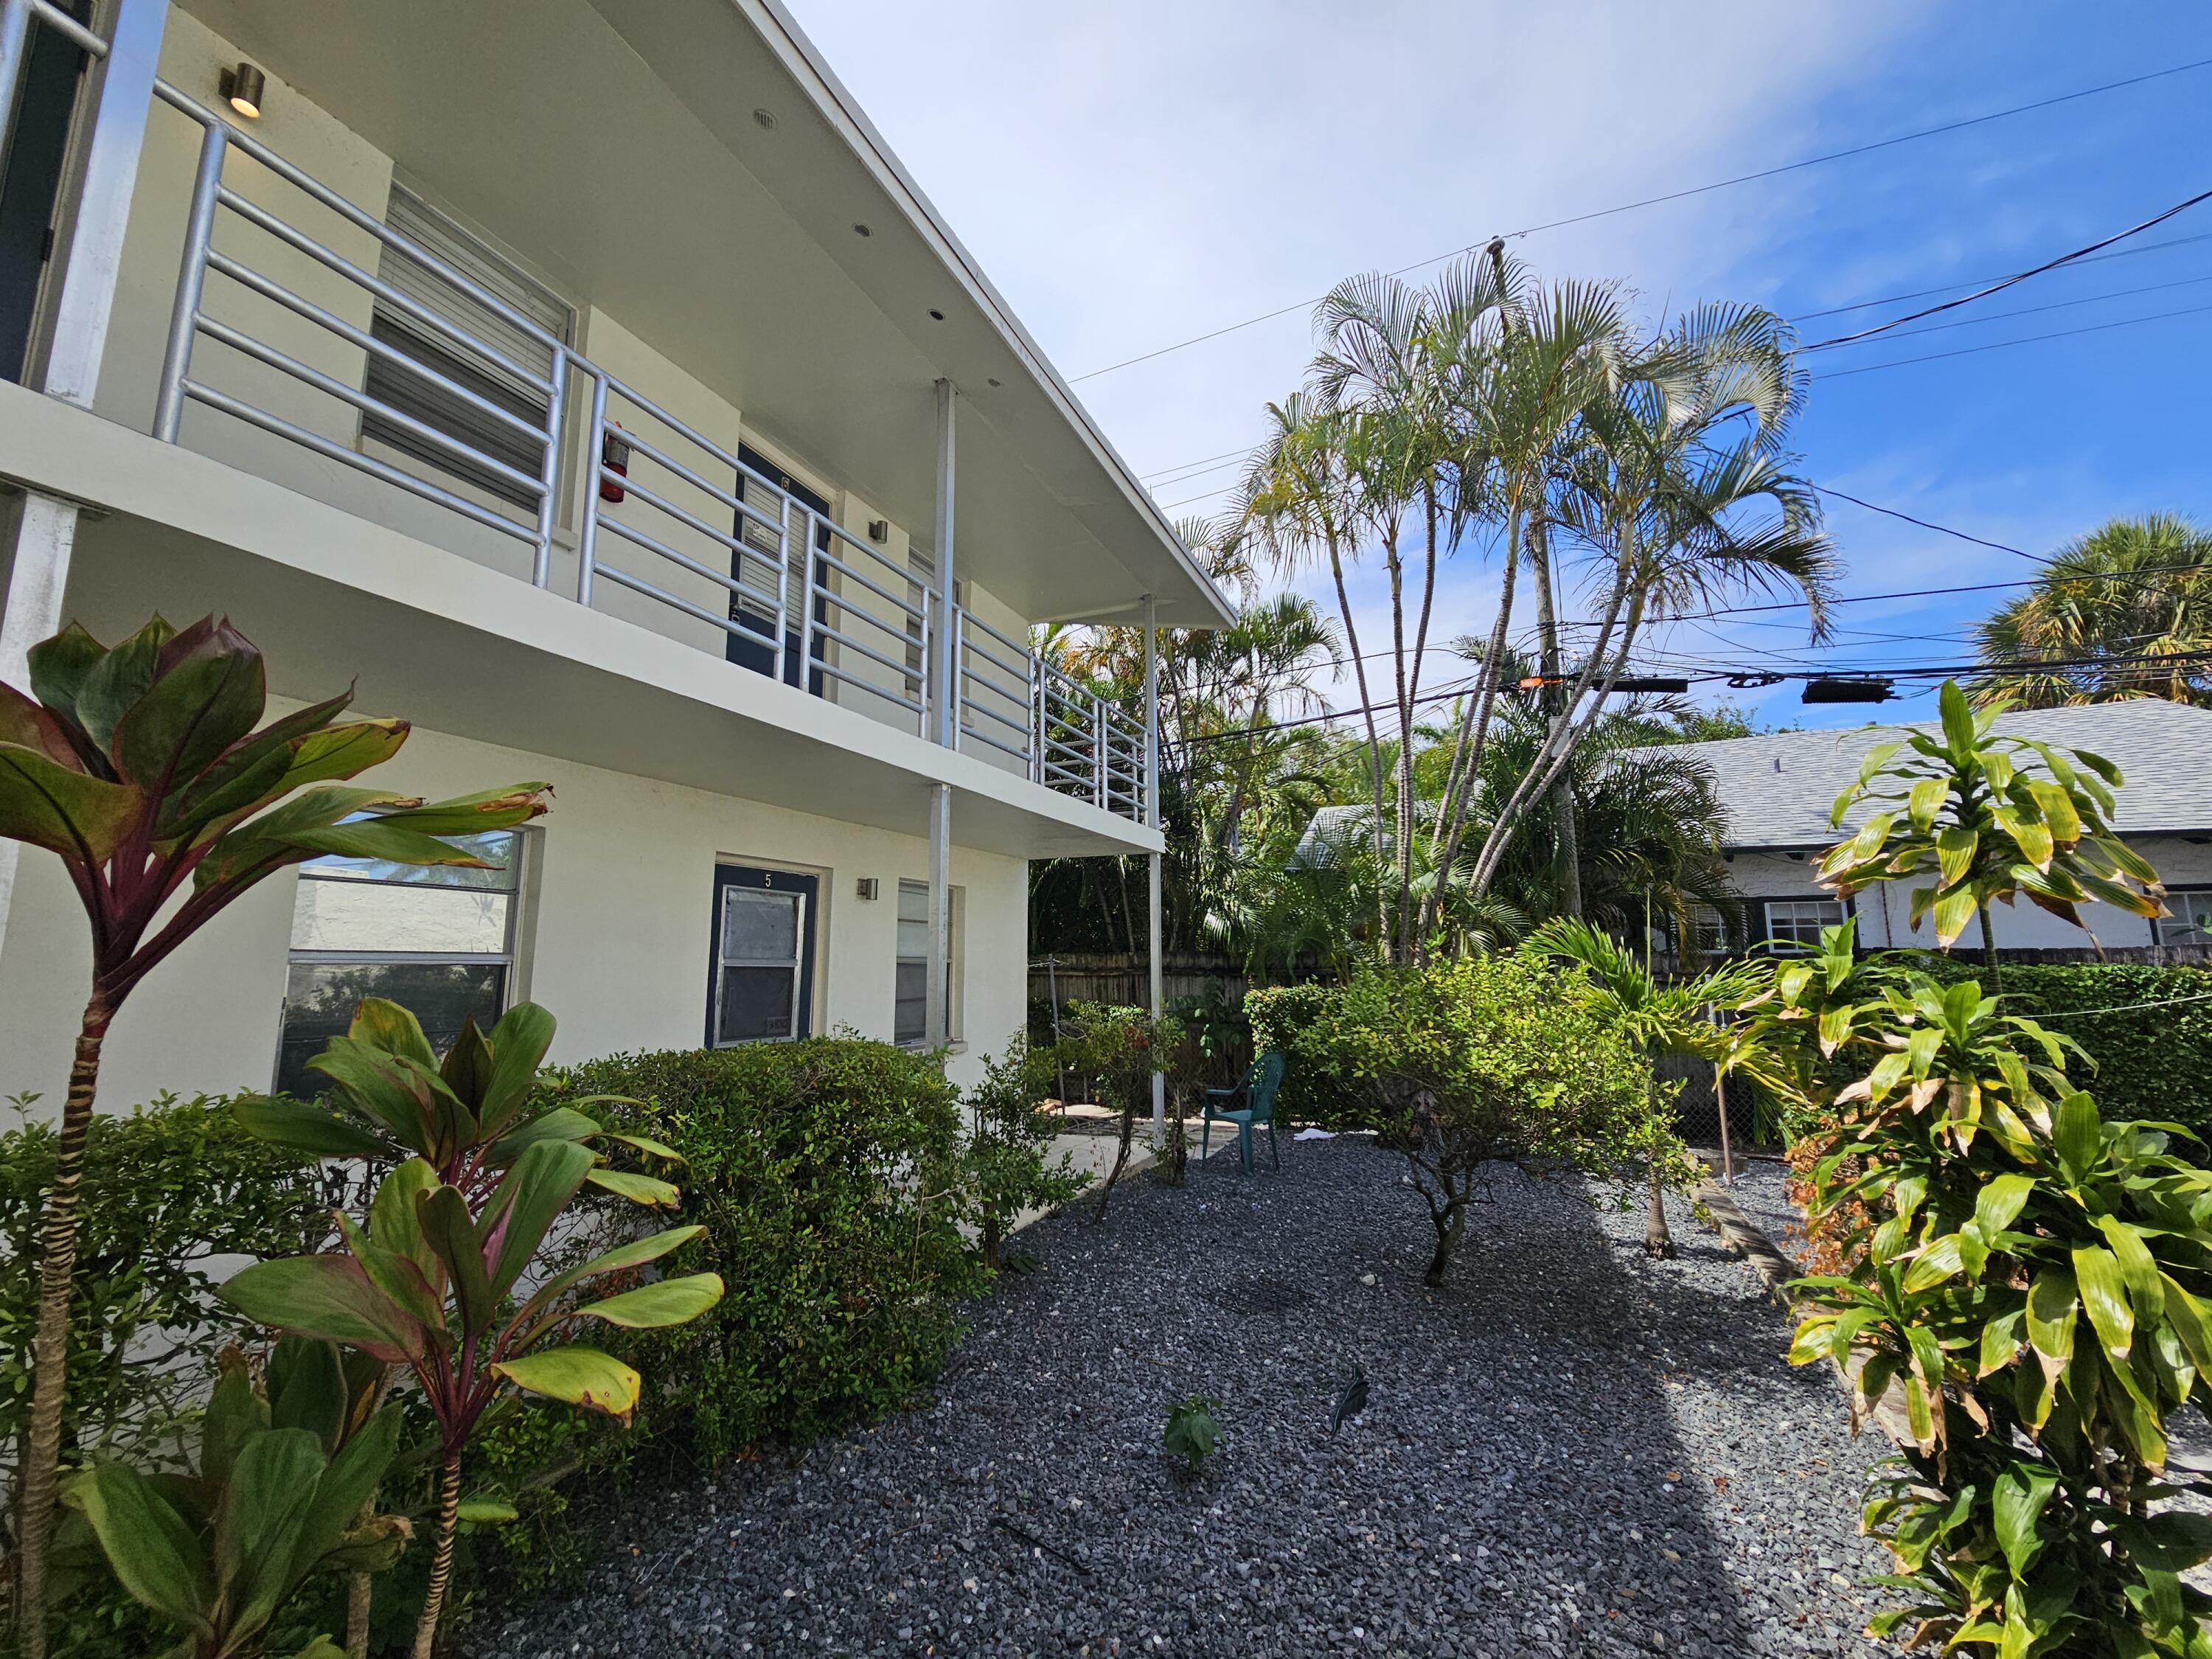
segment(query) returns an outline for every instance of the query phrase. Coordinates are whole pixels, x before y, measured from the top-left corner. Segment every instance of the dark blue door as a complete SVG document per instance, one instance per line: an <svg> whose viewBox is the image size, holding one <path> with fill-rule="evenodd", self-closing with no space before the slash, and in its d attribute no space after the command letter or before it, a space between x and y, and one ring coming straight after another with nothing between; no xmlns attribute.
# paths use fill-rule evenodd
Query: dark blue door
<svg viewBox="0 0 2212 1659"><path fill-rule="evenodd" d="M707 1014L707 1045L718 1048L746 1042L795 1040L811 1035L818 882L815 876L724 864L715 870Z"/></svg>

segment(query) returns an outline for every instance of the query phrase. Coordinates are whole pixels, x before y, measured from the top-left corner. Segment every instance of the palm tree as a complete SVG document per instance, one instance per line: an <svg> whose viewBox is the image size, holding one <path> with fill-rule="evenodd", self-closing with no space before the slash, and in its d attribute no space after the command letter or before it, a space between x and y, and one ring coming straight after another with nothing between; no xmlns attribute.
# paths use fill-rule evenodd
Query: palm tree
<svg viewBox="0 0 2212 1659"><path fill-rule="evenodd" d="M1571 869L1585 916L1619 934L1633 934L1647 903L1672 925L1677 937L1688 937L1699 908L1724 911L1735 897L1722 850L1723 813L1710 767L1686 751L1650 745L1650 717L1625 712L1606 714L1571 757L1560 780L1583 832L1571 846L1553 815L1556 792L1533 805L1525 829L1500 864L1490 891L1534 915L1575 915L1566 903L1565 875ZM1544 735L1543 712L1517 702L1504 709L1485 758L1484 793L1502 800L1528 769Z"/></svg>
<svg viewBox="0 0 2212 1659"><path fill-rule="evenodd" d="M1978 626L1980 655L1988 666L1970 689L1978 705L2008 698L2016 706L2043 708L2151 697L2212 707L2212 533L2175 515L2159 514L2135 519L2117 519L2057 550L2029 592L2007 603ZM2178 659L2163 664L2141 660L2162 657Z"/></svg>
<svg viewBox="0 0 2212 1659"><path fill-rule="evenodd" d="M1530 954L1564 958L1580 964L1603 1007L1625 1034L1649 1055L1688 1054L1711 1060L1723 1073L1751 1058L1745 1045L1753 1040L1748 1029L1717 1025L1708 1018L1708 1009L1736 1010L1765 990L1773 975L1775 963L1763 957L1731 962L1689 979L1661 983L1626 945L1579 918L1559 917L1537 930L1521 947ZM1655 1260L1673 1255L1674 1249L1663 1205L1664 1181L1656 1142L1648 1165L1649 1206L1644 1249Z"/></svg>
<svg viewBox="0 0 2212 1659"><path fill-rule="evenodd" d="M1527 775L1493 813L1475 862L1475 890L1487 890L1533 802L1549 790L1591 730L1645 623L1747 592L1793 592L1807 603L1812 637L1821 638L1838 562L1820 527L1817 496L1792 471L1782 444L1803 398L1803 377L1790 361L1788 325L1758 307L1709 305L1676 319L1623 365L1617 394L1585 404L1570 438L1548 514L1596 555L1607 592L1577 673ZM1463 824L1463 807L1449 821Z"/></svg>

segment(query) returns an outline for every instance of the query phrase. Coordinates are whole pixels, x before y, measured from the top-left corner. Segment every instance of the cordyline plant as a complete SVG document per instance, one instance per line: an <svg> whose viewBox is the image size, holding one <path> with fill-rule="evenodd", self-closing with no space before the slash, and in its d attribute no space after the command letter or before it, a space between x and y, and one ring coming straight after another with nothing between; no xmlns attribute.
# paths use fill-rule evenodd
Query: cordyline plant
<svg viewBox="0 0 2212 1659"><path fill-rule="evenodd" d="M405 864L481 866L481 860L438 838L512 827L543 812L548 786L538 782L434 804L387 792L331 786L392 757L410 729L399 720L339 720L350 691L255 728L265 708L265 672L260 651L226 623L207 618L179 632L158 617L112 650L76 624L28 652L31 695L0 684L0 836L52 851L61 859L90 922L93 970L61 1118L54 1176L43 1218L39 1319L33 1342L34 1394L21 1488L17 1610L23 1659L44 1659L48 1547L60 1457L69 1299L76 1256L78 1191L105 1037L118 1011L144 977L241 895L278 870L327 854Z"/></svg>
<svg viewBox="0 0 2212 1659"><path fill-rule="evenodd" d="M314 1154L392 1166L419 1157L479 1207L526 1146L538 1140L618 1141L659 1159L681 1162L673 1150L648 1138L611 1133L578 1108L618 1098L593 1096L549 1110L536 1092L537 1074L556 1033L556 1018L538 1004L518 1003L484 1034L471 1017L442 1060L436 1056L414 1013L385 999L363 999L346 1032L307 1063L330 1080L324 1099L311 1103L279 1097L239 1097L231 1107L240 1126L261 1139ZM588 1183L645 1205L673 1208L680 1196L672 1183L647 1175L608 1168L596 1161L586 1176ZM346 1645L356 1659L367 1651L369 1586L364 1575L353 1581ZM463 1500L461 1519L486 1519L488 1508Z"/></svg>
<svg viewBox="0 0 2212 1659"><path fill-rule="evenodd" d="M1949 1652L2208 1659L2212 1648L2197 1620L2209 1604L2179 1574L2212 1554L2212 1522L2166 1507L2179 1491L2212 1496L2212 1485L2168 1480L2166 1419L2184 1407L2212 1407L2212 1171L2171 1152L2179 1125L2104 1122L2090 1097L2067 1077L2082 1056L2065 1036L2003 1010L1972 981L1943 987L1899 958L1854 969L1846 933L1818 961L1785 969L1753 1018L1803 1036L1808 1078L1841 1066L1856 1078L1822 1100L1834 1121L1833 1147L1815 1169L1815 1221L1863 1204L1869 1222L1844 1240L1849 1271L1802 1280L1793 1361L1832 1360L1852 1389L1855 1423L1876 1415L1899 1440L1901 1458L1871 1486L1864 1522L1895 1556L1899 1571L1881 1582L1902 1594L1869 1629Z"/></svg>
<svg viewBox="0 0 2212 1659"><path fill-rule="evenodd" d="M421 1659L431 1655L451 1571L465 1450L489 1413L514 1400L510 1389L600 1411L627 1423L639 1397L639 1374L601 1350L550 1342L580 1319L640 1329L688 1323L721 1299L724 1281L711 1272L644 1283L597 1302L577 1302L569 1293L586 1280L639 1272L705 1231L688 1225L625 1243L534 1285L524 1284L547 1236L587 1182L610 1175L584 1138L598 1127L573 1108L525 1116L553 1022L544 1010L521 1004L485 1038L467 1028L441 1068L411 1014L388 1004L368 1006L314 1063L346 1084L352 1105L413 1146L428 1142L443 1163L411 1156L383 1178L363 1228L340 1214L346 1251L255 1264L225 1284L222 1297L254 1322L341 1344L410 1375L439 1425L440 1486L435 1552L413 1652ZM301 1137L314 1132L300 1114L261 1119ZM672 1158L657 1142L633 1143Z"/></svg>
<svg viewBox="0 0 2212 1659"><path fill-rule="evenodd" d="M1988 907L2019 896L2076 926L2083 926L2077 906L2097 900L2147 919L2164 914L2164 892L2154 869L2107 828L2122 774L2112 763L2093 753L1990 732L2009 700L1998 699L1975 711L1957 683L1947 680L1940 690L1941 738L1919 732L1869 750L1856 783L1838 797L1831 817L1838 829L1854 805L1875 805L1856 833L1826 854L1817 875L1843 899L1875 883L1920 877L1910 894L1911 925L1931 915L1938 948L1948 950L1972 919L1979 919L1985 961L1994 989L1999 973ZM2031 769L2039 759L2047 777Z"/></svg>
<svg viewBox="0 0 2212 1659"><path fill-rule="evenodd" d="M479 1206L526 1146L545 1140L617 1142L670 1163L682 1161L673 1149L649 1138L611 1133L578 1108L596 1103L635 1104L616 1097L592 1097L549 1109L535 1096L536 1078L557 1029L553 1014L538 1004L519 1003L486 1034L470 1018L442 1060L436 1055L414 1013L396 1002L374 998L360 1001L345 1035L332 1039L307 1065L330 1080L324 1100L311 1103L279 1097L240 1097L231 1109L240 1127L264 1139L315 1154L392 1164L419 1158ZM586 1178L590 1184L641 1203L673 1208L679 1194L671 1182L593 1162Z"/></svg>
<svg viewBox="0 0 2212 1659"><path fill-rule="evenodd" d="M57 1538L57 1588L100 1559L130 1595L187 1632L162 1659L238 1659L262 1653L272 1625L311 1573L326 1566L369 1573L394 1564L411 1531L404 1518L371 1514L368 1498L397 1454L403 1409L396 1404L373 1409L377 1389L358 1363L349 1365L332 1345L295 1337L280 1342L268 1360L264 1386L235 1348L221 1357L219 1378L202 1418L199 1456L189 1474L149 1476L121 1461L98 1460L70 1481L65 1499L72 1510ZM319 1635L294 1659L340 1659L340 1650Z"/></svg>

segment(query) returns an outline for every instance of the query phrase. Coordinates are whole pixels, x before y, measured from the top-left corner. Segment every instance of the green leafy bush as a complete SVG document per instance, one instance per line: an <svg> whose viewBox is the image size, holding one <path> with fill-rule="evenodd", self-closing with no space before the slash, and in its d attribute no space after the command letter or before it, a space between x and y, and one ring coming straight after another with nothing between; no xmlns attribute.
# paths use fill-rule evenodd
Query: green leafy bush
<svg viewBox="0 0 2212 1659"><path fill-rule="evenodd" d="M129 1116L95 1116L88 1127L76 1272L73 1282L64 1443L70 1449L146 1457L163 1449L182 1415L192 1411L236 1322L217 1307L214 1288L240 1257L291 1255L319 1248L333 1236L329 1208L337 1195L306 1154L266 1145L235 1124L226 1097L179 1101L165 1096ZM11 1473L28 1422L30 1352L37 1307L40 1211L54 1167L55 1133L50 1125L31 1124L0 1137L0 1449Z"/></svg>
<svg viewBox="0 0 2212 1659"><path fill-rule="evenodd" d="M1001 1055L986 1060L983 1079L969 1094L970 1132L963 1152L963 1182L978 1234L984 1267L995 1273L1000 1267L1001 1248L1007 1231L1024 1210L1066 1203L1081 1191L1091 1177L1074 1170L1067 1155L1053 1163L1048 1157L1058 1130L1056 1121L1036 1109L1054 1082L1052 1055L1032 1048L1024 1032L1016 1032Z"/></svg>
<svg viewBox="0 0 2212 1659"><path fill-rule="evenodd" d="M672 1218L707 1231L676 1259L681 1272L720 1271L729 1290L706 1316L678 1330L620 1334L608 1345L647 1379L641 1410L658 1432L682 1427L699 1457L717 1461L777 1437L805 1442L902 1405L935 1372L957 1336L956 1304L985 1283L979 1259L958 1225L963 1206L960 1099L934 1057L855 1038L817 1038L792 1043L617 1056L577 1066L559 1079L563 1094L629 1096L635 1106L598 1105L610 1127L666 1142L685 1158L681 1205Z"/></svg>
<svg viewBox="0 0 2212 1659"><path fill-rule="evenodd" d="M1455 959L1420 969L1366 969L1349 986L1316 992L1295 1036L1290 1071L1305 1064L1343 1093L1352 1114L1378 1127L1382 1144L1407 1156L1413 1184L1426 1201L1437 1238L1426 1281L1439 1284L1464 1231L1465 1213L1482 1164L1504 1159L1612 1176L1679 1146L1659 1118L1650 1066L1617 1024L1601 1013L1590 988L1528 957Z"/></svg>
<svg viewBox="0 0 2212 1659"><path fill-rule="evenodd" d="M2203 969L2122 963L2045 964L2007 962L2002 966L2002 999L2006 1012L2045 1020L2078 1043L2094 1068L2074 1066L2082 1085L2092 1089L2107 1116L2179 1122L2212 1140L2212 1000L2182 1000L2212 994L2212 975ZM1972 964L1939 956L1925 964L1929 976L1944 984L1981 975ZM2175 1152L2202 1158L2202 1151L2178 1143ZM2103 1008L2124 1011L2090 1018L2080 1012Z"/></svg>
<svg viewBox="0 0 2212 1659"><path fill-rule="evenodd" d="M1824 930L1820 952L1779 969L1771 993L1747 1006L1753 1024L1800 1037L1808 1106L1829 1112L1828 1149L1814 1170L1812 1219L1832 1229L1844 1270L1802 1279L1793 1361L1833 1363L1851 1392L1855 1421L1879 1414L1901 1452L1871 1483L1863 1520L1897 1559L1887 1605L1869 1627L1911 1648L1970 1655L2203 1659L2212 1650L2200 1620L2210 1602L2182 1576L2212 1555L2212 1523L2170 1503L2205 1483L2169 1474L2169 1419L2212 1411L2212 1172L2178 1157L2164 1125L2108 1119L2083 1087L2086 1069L2069 1033L2039 1024L1971 976L1934 977L1909 957L1856 957L1850 926ZM1990 716L1970 716L1957 686L1942 688L1946 744L1921 744L1908 830L1881 813L1823 862L1824 880L1842 886L1865 870L1917 873L1935 808L1996 775L2012 805L2010 864L1968 867L1971 836L1942 851L1954 917L2022 892L2067 915L2058 878L2073 828L2094 819L2068 804L2076 792L2106 807L2119 773L2094 757L2035 748L2049 779L2030 775L2028 755L1979 750ZM1875 752L1857 790L1873 793L1885 757ZM1826 1075L1839 1065L1856 1079L1838 1091ZM2128 872L2155 894L2155 873Z"/></svg>
<svg viewBox="0 0 2212 1659"><path fill-rule="evenodd" d="M1335 985L1303 984L1248 991L1244 1004L1255 1054L1279 1052L1285 1055L1286 1065L1275 1109L1283 1120L1336 1131L1379 1128L1380 1120L1335 1058L1339 1046L1325 1035L1316 1035L1318 1027L1334 1017L1341 1002L1342 988Z"/></svg>

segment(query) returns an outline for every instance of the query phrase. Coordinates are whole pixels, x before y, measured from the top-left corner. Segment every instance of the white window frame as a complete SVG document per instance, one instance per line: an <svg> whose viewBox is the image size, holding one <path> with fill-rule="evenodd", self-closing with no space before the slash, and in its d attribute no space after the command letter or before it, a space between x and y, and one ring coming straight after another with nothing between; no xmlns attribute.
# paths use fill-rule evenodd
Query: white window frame
<svg viewBox="0 0 2212 1659"><path fill-rule="evenodd" d="M2151 919L2154 943L2162 945L2212 945L2212 887L2188 886L2168 889L2166 893L2166 906L2177 914ZM2176 902L2194 900L2202 908L2190 908Z"/></svg>
<svg viewBox="0 0 2212 1659"><path fill-rule="evenodd" d="M1850 902L1820 895L1796 895L1760 899L1759 939L1769 954L1781 956L1808 954L1816 948L1818 931L1825 927L1838 925L1850 919L1853 913ZM1777 909L1816 907L1826 914L1814 921L1814 940L1793 939L1786 945L1780 940L1776 922Z"/></svg>
<svg viewBox="0 0 2212 1659"><path fill-rule="evenodd" d="M508 898L501 949L497 952L413 951L393 950L287 950L287 994L280 1012L276 1052L272 1059L272 1089L281 1079L289 1004L289 971L294 965L425 965L498 966L503 969L498 1016L522 1000L523 943L527 930L525 914L536 859L536 831L520 828L503 832L514 836L515 852L511 866L512 884L503 889L469 889L389 878L316 875L313 860L299 866L292 911L296 918L301 895L298 890L310 883L356 889L372 887L417 890L504 892Z"/></svg>
<svg viewBox="0 0 2212 1659"><path fill-rule="evenodd" d="M949 933L947 972L945 986L947 1042L960 1041L962 936L961 920L964 890L956 885L948 889ZM927 971L927 957L904 955L894 933L895 966L891 1030L893 1041L900 1047L918 1049L927 1047L927 1005L925 991L923 1031L917 1036L901 1036L898 1026L899 1007L896 970L909 964L919 964ZM921 896L926 911L928 885L925 880L901 879L897 884L897 896L902 902L908 892ZM895 926L904 919L895 916Z"/></svg>

